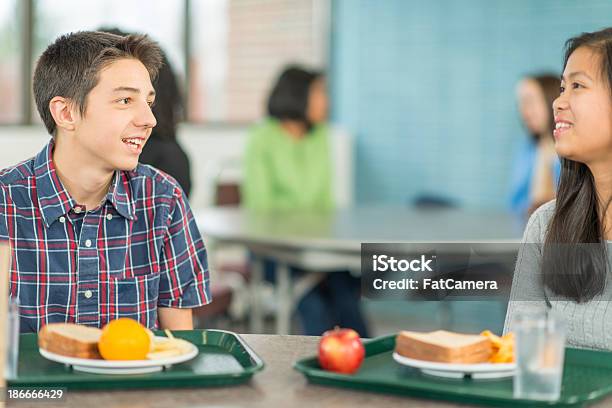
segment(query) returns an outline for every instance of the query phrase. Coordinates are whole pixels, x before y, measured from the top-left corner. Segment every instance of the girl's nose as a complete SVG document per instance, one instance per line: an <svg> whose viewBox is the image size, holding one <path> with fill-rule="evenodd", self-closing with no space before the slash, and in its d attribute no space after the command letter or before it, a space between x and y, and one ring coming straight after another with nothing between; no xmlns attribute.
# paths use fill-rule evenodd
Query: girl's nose
<svg viewBox="0 0 612 408"><path fill-rule="evenodd" d="M552 108L555 115L559 112L563 110L566 110L568 106L567 98L562 94L556 98L553 102Z"/></svg>

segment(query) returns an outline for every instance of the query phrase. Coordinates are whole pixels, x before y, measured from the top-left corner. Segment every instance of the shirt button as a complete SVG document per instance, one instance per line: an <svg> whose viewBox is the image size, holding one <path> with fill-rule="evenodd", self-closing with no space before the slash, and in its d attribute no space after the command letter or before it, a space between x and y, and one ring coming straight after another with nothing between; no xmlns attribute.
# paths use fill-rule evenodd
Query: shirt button
<svg viewBox="0 0 612 408"><path fill-rule="evenodd" d="M106 219L110 221L111 219L112 221L113 215L111 214L107 214L106 217Z"/></svg>
<svg viewBox="0 0 612 408"><path fill-rule="evenodd" d="M59 219L60 223L65 223L65 221L66 221L64 216L61 216Z"/></svg>
<svg viewBox="0 0 612 408"><path fill-rule="evenodd" d="M85 242L85 246L89 248L89 246L90 248L92 244L91 240L87 239Z"/></svg>
<svg viewBox="0 0 612 408"><path fill-rule="evenodd" d="M74 211L76 214L80 214L81 212L81 207L77 206L75 208L74 206Z"/></svg>
<svg viewBox="0 0 612 408"><path fill-rule="evenodd" d="M85 298L87 298L88 299L92 297L92 295L93 295L91 290L86 290L84 293Z"/></svg>

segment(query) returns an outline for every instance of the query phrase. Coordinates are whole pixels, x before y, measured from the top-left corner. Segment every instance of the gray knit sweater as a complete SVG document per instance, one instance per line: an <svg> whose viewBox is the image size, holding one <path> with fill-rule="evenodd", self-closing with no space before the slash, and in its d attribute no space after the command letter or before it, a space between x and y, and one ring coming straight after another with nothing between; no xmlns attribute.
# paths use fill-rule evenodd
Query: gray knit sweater
<svg viewBox="0 0 612 408"><path fill-rule="evenodd" d="M529 220L525 230L514 273L512 288L505 321L504 332L512 331L514 322L518 313L526 311L543 311L547 309L546 298L550 299L550 309L555 312L565 320L567 344L573 347L607 350L612 350L612 282L608 276L604 293L585 303L579 304L573 301L554 300L555 296L543 287L540 270L542 258L542 251L547 227L555 209L555 200L545 204L535 211Z"/></svg>

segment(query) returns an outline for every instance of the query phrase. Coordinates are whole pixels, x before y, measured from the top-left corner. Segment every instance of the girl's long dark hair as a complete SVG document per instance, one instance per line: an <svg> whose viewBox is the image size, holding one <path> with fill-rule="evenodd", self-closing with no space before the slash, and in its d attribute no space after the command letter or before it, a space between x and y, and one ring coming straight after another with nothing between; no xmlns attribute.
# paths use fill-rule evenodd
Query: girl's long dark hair
<svg viewBox="0 0 612 408"><path fill-rule="evenodd" d="M554 213L547 230L544 246L542 268L544 285L556 295L573 300L579 303L588 301L604 292L608 267L607 253L602 222L610 201L602 203L597 193L593 176L589 168L583 163L561 158L561 173ZM589 47L601 56L601 74L612 90L612 27L604 30L591 33L584 33L567 41L565 46L564 69L571 54L580 47Z"/></svg>

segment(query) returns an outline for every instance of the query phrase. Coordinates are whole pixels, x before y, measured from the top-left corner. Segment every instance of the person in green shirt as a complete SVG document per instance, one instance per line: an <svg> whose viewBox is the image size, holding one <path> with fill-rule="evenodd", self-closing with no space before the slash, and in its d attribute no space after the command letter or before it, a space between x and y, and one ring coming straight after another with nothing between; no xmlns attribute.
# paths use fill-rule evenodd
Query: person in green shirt
<svg viewBox="0 0 612 408"><path fill-rule="evenodd" d="M245 174L241 192L241 199L244 207L257 211L328 211L334 208L329 130L327 125L328 101L323 73L310 71L296 66L290 66L282 72L270 95L267 108L268 117L250 131L245 154ZM330 272L320 283L305 294L296 305L305 335L319 335L337 325L354 328L362 337L368 337L367 330L359 305L360 291L360 281L347 271ZM276 261L267 258L263 263L267 280L274 280ZM298 277L306 272L292 268L293 277Z"/></svg>
<svg viewBox="0 0 612 408"><path fill-rule="evenodd" d="M259 210L328 210L333 208L334 204L332 196L332 170L330 158L329 131L325 122L327 115L327 99L323 77L318 74L295 68L288 68L281 76L269 99L268 107L269 117L251 131L245 156L246 170L242 192L244 205L248 208Z"/></svg>

